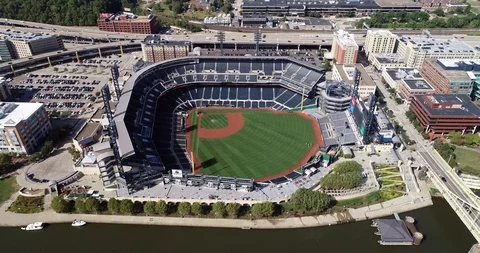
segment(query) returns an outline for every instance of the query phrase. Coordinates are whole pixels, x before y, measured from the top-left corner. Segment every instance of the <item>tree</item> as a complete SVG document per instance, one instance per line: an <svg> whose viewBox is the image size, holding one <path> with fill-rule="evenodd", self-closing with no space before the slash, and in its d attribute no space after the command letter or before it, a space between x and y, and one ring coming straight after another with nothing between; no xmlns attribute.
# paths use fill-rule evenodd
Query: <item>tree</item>
<svg viewBox="0 0 480 253"><path fill-rule="evenodd" d="M134 207L134 203L130 200L128 199L124 199L120 201L120 213L123 214L132 214L133 212Z"/></svg>
<svg viewBox="0 0 480 253"><path fill-rule="evenodd" d="M54 72L57 72L58 70L57 66L56 68L55 66L53 69Z"/></svg>
<svg viewBox="0 0 480 253"><path fill-rule="evenodd" d="M225 217L226 213L226 207L224 202L220 201L215 203L214 204L212 210L214 214L214 216L218 218L222 218Z"/></svg>
<svg viewBox="0 0 480 253"><path fill-rule="evenodd" d="M323 67L326 71L330 71L332 70L332 66L329 60L325 60L324 64L323 62Z"/></svg>
<svg viewBox="0 0 480 253"><path fill-rule="evenodd" d="M1 155L0 153L0 175L8 172L12 166L12 157L11 155L2 153Z"/></svg>
<svg viewBox="0 0 480 253"><path fill-rule="evenodd" d="M178 211L181 216L186 216L190 215L191 211L191 204L188 202L181 202L178 207Z"/></svg>
<svg viewBox="0 0 480 253"><path fill-rule="evenodd" d="M323 178L321 179L320 183L324 188L331 189L339 189L343 188L347 189L351 189L359 186L362 180L361 165L354 161L347 161L340 163L336 164L333 170Z"/></svg>
<svg viewBox="0 0 480 253"><path fill-rule="evenodd" d="M60 196L55 196L52 201L51 204L52 209L56 212L59 213L65 213L69 211L69 205L67 201L62 197Z"/></svg>
<svg viewBox="0 0 480 253"><path fill-rule="evenodd" d="M288 202L290 206L294 211L305 212L317 212L321 211L325 209L329 206L330 201L330 197L326 194L318 191L313 191L309 189L301 188L294 193Z"/></svg>
<svg viewBox="0 0 480 253"><path fill-rule="evenodd" d="M251 210L253 216L258 217L256 218L272 217L275 211L275 204L272 202L261 202L263 203L254 204Z"/></svg>
<svg viewBox="0 0 480 253"><path fill-rule="evenodd" d="M110 198L107 205L108 209L112 214L116 214L120 213L120 201L114 198Z"/></svg>
<svg viewBox="0 0 480 253"><path fill-rule="evenodd" d="M72 157L75 161L79 159L81 156L81 152L77 150L73 144L67 148L67 150Z"/></svg>
<svg viewBox="0 0 480 253"><path fill-rule="evenodd" d="M98 91L96 93L95 91L95 96L98 97L102 94Z"/></svg>
<svg viewBox="0 0 480 253"><path fill-rule="evenodd" d="M445 15L445 14L442 8L438 8L436 9L431 13L433 13L438 16L440 17L444 17Z"/></svg>
<svg viewBox="0 0 480 253"><path fill-rule="evenodd" d="M203 214L204 210L203 211L203 206L198 202L194 202L191 207L191 211L193 215L199 216Z"/></svg>
<svg viewBox="0 0 480 253"><path fill-rule="evenodd" d="M161 200L157 202L155 208L155 212L161 215L168 215L168 206L165 201Z"/></svg>
<svg viewBox="0 0 480 253"><path fill-rule="evenodd" d="M82 199L76 199L75 201L75 205L74 205L77 212L80 213L85 213L87 212L85 204L85 201Z"/></svg>
<svg viewBox="0 0 480 253"><path fill-rule="evenodd" d="M92 198L88 198L85 202L85 207L87 211L87 212L92 213L98 213L100 209L100 201L98 199L94 198L90 197Z"/></svg>
<svg viewBox="0 0 480 253"><path fill-rule="evenodd" d="M232 218L236 218L238 216L241 205L238 203L228 203L226 207L226 209L228 216Z"/></svg>
<svg viewBox="0 0 480 253"><path fill-rule="evenodd" d="M148 201L144 204L143 209L144 213L149 216L155 215L157 214L156 209L156 202L152 201Z"/></svg>
<svg viewBox="0 0 480 253"><path fill-rule="evenodd" d="M40 152L42 156L42 157L46 157L47 156L53 151L54 145L53 141L47 140L43 145L40 151Z"/></svg>
<svg viewBox="0 0 480 253"><path fill-rule="evenodd" d="M175 1L172 5L172 10L175 14L179 14L183 12L183 3L180 1L179 0Z"/></svg>
<svg viewBox="0 0 480 253"><path fill-rule="evenodd" d="M92 102L95 102L96 98L95 96L92 96L88 99Z"/></svg>

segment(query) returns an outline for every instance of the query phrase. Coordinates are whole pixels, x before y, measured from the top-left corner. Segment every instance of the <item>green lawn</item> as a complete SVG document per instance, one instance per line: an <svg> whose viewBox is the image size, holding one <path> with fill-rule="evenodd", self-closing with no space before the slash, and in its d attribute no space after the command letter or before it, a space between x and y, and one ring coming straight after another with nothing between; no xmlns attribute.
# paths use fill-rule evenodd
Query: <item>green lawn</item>
<svg viewBox="0 0 480 253"><path fill-rule="evenodd" d="M192 148L195 154L202 164L201 172L205 174L246 178L261 178L281 172L299 163L315 142L313 127L310 121L295 113L275 114L269 111L263 110L201 110L207 115L212 113L216 116L220 114L224 115L228 112L241 112L245 121L243 128L235 134L224 138L216 139L196 138L196 129L192 133ZM196 113L192 113L192 125L196 125L198 120ZM201 123L205 122L203 118Z"/></svg>
<svg viewBox="0 0 480 253"><path fill-rule="evenodd" d="M460 168L461 168L464 173L480 176L480 166L479 168L480 160L480 152L478 152L457 146L454 152L455 156Z"/></svg>
<svg viewBox="0 0 480 253"><path fill-rule="evenodd" d="M228 120L225 113L219 113L217 114L213 113L211 114L205 114L202 118L201 124L201 128L212 129L224 128L228 126Z"/></svg>
<svg viewBox="0 0 480 253"><path fill-rule="evenodd" d="M16 183L15 177L11 176L7 178L1 178L0 181L0 206L4 202L9 199L12 194L16 191L18 187Z"/></svg>

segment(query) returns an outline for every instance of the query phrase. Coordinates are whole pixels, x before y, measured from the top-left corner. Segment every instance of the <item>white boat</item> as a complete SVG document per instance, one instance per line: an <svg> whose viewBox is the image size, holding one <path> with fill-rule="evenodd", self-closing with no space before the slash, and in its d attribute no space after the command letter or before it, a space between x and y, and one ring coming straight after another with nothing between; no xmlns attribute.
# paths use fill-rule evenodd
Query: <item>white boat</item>
<svg viewBox="0 0 480 253"><path fill-rule="evenodd" d="M23 230L29 231L40 230L44 228L44 224L41 222L34 222L36 223L29 224L25 227L20 228Z"/></svg>
<svg viewBox="0 0 480 253"><path fill-rule="evenodd" d="M85 221L81 220L79 220L75 219L72 223L71 226L74 227L78 227L83 226L87 224Z"/></svg>

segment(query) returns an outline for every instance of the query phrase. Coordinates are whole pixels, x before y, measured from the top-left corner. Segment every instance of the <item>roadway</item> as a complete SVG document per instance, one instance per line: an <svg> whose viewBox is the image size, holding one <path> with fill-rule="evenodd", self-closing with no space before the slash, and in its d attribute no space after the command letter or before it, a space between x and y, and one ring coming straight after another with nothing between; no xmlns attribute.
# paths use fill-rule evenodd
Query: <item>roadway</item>
<svg viewBox="0 0 480 253"><path fill-rule="evenodd" d="M449 190L463 200L476 206L476 200L471 197L472 192L460 183L454 171L438 154L433 148L432 143L428 140L423 139L423 138L413 126L413 125L407 118L405 114L409 107L405 104L399 105L391 98L389 93L381 81L381 74L368 67L369 73L377 84L377 86L384 95L389 109L393 111L394 118L405 130L410 139L416 142L415 146L416 151L411 152L412 157L419 162L423 160L432 172L440 178L444 177L446 181L442 181Z"/></svg>

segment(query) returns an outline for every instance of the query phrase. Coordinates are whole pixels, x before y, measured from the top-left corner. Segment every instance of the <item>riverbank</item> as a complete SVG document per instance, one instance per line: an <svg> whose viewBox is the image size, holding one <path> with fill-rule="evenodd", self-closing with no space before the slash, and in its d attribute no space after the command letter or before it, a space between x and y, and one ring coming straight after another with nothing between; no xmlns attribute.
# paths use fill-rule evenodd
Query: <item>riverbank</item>
<svg viewBox="0 0 480 253"><path fill-rule="evenodd" d="M207 227L228 228L255 229L284 229L326 226L378 218L390 215L397 211L397 213L410 211L433 205L430 195L420 194L410 195L405 196L381 203L356 209L347 209L341 212L325 215L302 217L292 217L286 218L249 220L239 219L224 219L202 218L188 217L184 218L174 217L146 216L99 215L87 214L59 214L50 209L40 213L32 214L18 214L5 211L12 202L8 200L0 209L0 226L7 227L16 227L39 221L52 224L57 223L69 223L74 219L81 219L91 223L133 224L150 225L173 226Z"/></svg>

